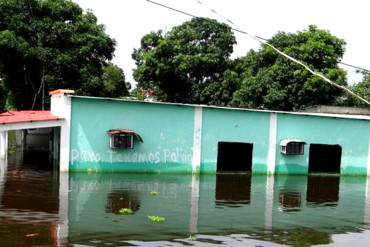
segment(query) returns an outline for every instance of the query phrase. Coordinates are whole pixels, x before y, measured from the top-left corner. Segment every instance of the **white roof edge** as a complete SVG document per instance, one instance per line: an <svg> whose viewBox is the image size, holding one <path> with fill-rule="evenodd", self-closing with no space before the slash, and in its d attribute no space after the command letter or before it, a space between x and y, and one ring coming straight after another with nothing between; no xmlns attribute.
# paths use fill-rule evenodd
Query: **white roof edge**
<svg viewBox="0 0 370 247"><path fill-rule="evenodd" d="M84 98L89 99L104 100L121 101L135 103L151 104L164 105L180 106L191 107L199 107L215 109L233 110L240 111L258 112L269 113L284 114L295 115L312 116L323 117L340 118L347 119L366 120L370 120L370 116L358 115L341 114L325 113L316 113L302 112L280 111L272 110L250 109L246 108L226 107L216 106L197 104L171 103L173 102L150 102L138 100L128 99L113 98L103 97L85 96L71 95L67 95L67 97L76 98Z"/></svg>
<svg viewBox="0 0 370 247"><path fill-rule="evenodd" d="M307 143L301 140L295 139L284 139L280 142L280 146L286 146L288 143L293 142L297 142L306 144Z"/></svg>

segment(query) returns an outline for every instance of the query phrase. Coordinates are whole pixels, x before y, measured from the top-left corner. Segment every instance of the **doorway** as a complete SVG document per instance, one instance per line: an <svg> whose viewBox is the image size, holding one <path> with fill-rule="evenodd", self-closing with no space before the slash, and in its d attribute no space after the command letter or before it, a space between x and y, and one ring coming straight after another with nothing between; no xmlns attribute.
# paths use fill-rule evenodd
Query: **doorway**
<svg viewBox="0 0 370 247"><path fill-rule="evenodd" d="M59 170L60 135L60 127L52 127L50 128L40 128L9 131L8 160L9 168L18 169L32 169L58 172Z"/></svg>
<svg viewBox="0 0 370 247"><path fill-rule="evenodd" d="M312 144L311 143L309 154L309 173L328 173L339 174L340 170L342 150L341 146L337 145Z"/></svg>
<svg viewBox="0 0 370 247"><path fill-rule="evenodd" d="M218 145L217 168L217 172L251 172L252 170L253 144L249 143L231 142L219 142Z"/></svg>

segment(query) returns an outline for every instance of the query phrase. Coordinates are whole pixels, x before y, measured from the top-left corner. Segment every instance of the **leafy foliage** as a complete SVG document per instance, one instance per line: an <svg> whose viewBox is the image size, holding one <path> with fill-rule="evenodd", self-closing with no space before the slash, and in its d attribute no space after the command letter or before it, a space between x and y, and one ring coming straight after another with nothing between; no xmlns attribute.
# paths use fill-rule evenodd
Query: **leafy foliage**
<svg viewBox="0 0 370 247"><path fill-rule="evenodd" d="M352 87L352 90L359 95L369 101L370 101L370 73L363 73L363 79L360 83L356 84ZM369 107L365 103L357 99L355 99L351 98L350 100L349 98L347 104L349 105L361 107Z"/></svg>
<svg viewBox="0 0 370 247"><path fill-rule="evenodd" d="M118 97L127 96L129 95L129 91L128 91L131 87L130 83L126 82L125 77L123 70L116 65L109 63L108 65L103 68L103 82L104 84L102 96L109 97Z"/></svg>
<svg viewBox="0 0 370 247"><path fill-rule="evenodd" d="M84 13L80 7L71 1L65 0L2 0L0 4L0 74L3 75L5 90L12 93L15 106L19 109L40 108L42 95L47 91L60 88L69 88L76 89L78 94L99 96L106 94L103 90L104 86L102 78L104 66L107 60L112 59L115 43L104 31L104 27L97 24L97 18L90 12Z"/></svg>
<svg viewBox="0 0 370 247"><path fill-rule="evenodd" d="M265 45L258 51L251 51L244 57L237 60L236 70L241 74L241 88L235 92L233 99L233 104L242 107L260 108L284 110L298 110L312 105L335 104L336 100L342 93L339 89L335 88L316 76L312 75L301 67L289 61L285 58L279 55L271 48ZM343 55L345 43L343 40L337 38L326 31L321 30L314 26L310 26L308 30L296 34L280 32L268 42L293 57L304 62L312 68L314 68L335 82L342 85L346 85L346 74L344 70L340 69L337 65Z"/></svg>
<svg viewBox="0 0 370 247"><path fill-rule="evenodd" d="M140 48L134 51L132 56L136 63L137 67L134 72L134 77L138 82L138 88L146 90L154 90L160 100L176 102L197 103L202 102L202 92L206 87L219 80L229 63L229 57L233 50L233 45L236 43L235 38L229 26L219 23L215 20L204 18L193 18L192 20L175 27L164 35L161 31L149 33L142 38Z"/></svg>

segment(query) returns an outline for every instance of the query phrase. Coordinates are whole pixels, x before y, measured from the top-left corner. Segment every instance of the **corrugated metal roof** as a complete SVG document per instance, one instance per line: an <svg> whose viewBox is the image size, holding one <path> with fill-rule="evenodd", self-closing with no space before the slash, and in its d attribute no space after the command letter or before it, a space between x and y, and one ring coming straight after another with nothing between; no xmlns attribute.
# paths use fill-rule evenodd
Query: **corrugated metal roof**
<svg viewBox="0 0 370 247"><path fill-rule="evenodd" d="M0 114L0 124L4 125L5 124L10 124L28 122L35 122L48 121L59 120L63 119L54 115L49 111L8 111L10 112L5 112Z"/></svg>

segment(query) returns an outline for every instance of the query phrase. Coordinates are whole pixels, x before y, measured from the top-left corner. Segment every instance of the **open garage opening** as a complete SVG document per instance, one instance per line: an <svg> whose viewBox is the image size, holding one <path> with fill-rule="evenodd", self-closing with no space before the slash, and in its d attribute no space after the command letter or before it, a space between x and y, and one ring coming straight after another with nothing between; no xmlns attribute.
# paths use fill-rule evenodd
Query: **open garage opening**
<svg viewBox="0 0 370 247"><path fill-rule="evenodd" d="M249 143L233 142L219 142L218 145L217 168L217 172L251 172L252 170L253 144Z"/></svg>
<svg viewBox="0 0 370 247"><path fill-rule="evenodd" d="M8 169L14 170L15 169L32 169L50 171L59 171L60 134L60 127L51 127L47 128L25 129L8 131L8 153L7 157Z"/></svg>

